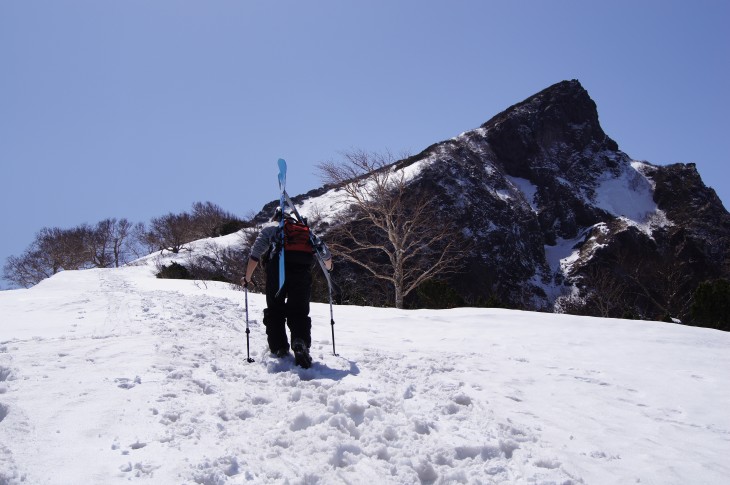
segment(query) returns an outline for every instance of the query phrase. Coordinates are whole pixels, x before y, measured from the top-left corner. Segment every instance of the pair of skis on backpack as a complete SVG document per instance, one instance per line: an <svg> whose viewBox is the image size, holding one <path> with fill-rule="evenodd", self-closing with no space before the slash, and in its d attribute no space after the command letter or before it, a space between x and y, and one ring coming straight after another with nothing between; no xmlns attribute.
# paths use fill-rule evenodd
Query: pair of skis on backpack
<svg viewBox="0 0 730 485"><path fill-rule="evenodd" d="M282 216L279 223L280 233L283 237L285 221L284 212L284 208L288 205L298 221L306 225L306 221L299 213L291 199L286 191L286 183L287 165L285 160L280 158L278 161L279 172L278 177L280 192L280 207L282 212ZM310 230L309 233L309 241L312 247L316 258L326 278L329 287L330 295L332 290L332 284L329 273L325 265L319 238ZM279 257L279 293L282 289L285 282L285 253L283 241L279 241L280 252Z"/></svg>

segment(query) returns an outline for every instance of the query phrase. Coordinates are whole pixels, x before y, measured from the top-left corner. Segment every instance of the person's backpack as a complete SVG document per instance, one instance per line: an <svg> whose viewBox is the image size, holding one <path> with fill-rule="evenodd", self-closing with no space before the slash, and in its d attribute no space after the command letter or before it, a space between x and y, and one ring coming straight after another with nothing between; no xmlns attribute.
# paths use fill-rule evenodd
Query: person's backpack
<svg viewBox="0 0 730 485"><path fill-rule="evenodd" d="M285 251L292 251L305 252L310 254L314 252L311 242L310 235L310 228L305 224L294 219L286 218L283 229L284 233L284 247Z"/></svg>

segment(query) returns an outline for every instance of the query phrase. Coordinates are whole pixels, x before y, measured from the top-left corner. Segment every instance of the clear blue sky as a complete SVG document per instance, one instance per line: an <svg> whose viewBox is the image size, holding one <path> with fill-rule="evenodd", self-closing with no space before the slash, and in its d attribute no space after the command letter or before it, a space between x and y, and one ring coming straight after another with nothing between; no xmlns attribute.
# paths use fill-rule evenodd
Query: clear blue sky
<svg viewBox="0 0 730 485"><path fill-rule="evenodd" d="M695 162L706 184L714 188L727 206L730 201L730 183L726 168L730 155L730 94L730 1L634 1L348 0L208 1L176 0L1 0L0 5L0 161L2 184L0 195L0 264L11 254L20 254L43 226L71 227L112 217L147 223L151 217L188 210L194 201L210 201L244 217L277 196L276 159L287 158L291 195L321 186L313 168L319 161L337 159L341 151L356 148L416 153L431 144L476 127L509 106L563 79L578 79L596 102L603 128L629 156L657 164Z"/></svg>

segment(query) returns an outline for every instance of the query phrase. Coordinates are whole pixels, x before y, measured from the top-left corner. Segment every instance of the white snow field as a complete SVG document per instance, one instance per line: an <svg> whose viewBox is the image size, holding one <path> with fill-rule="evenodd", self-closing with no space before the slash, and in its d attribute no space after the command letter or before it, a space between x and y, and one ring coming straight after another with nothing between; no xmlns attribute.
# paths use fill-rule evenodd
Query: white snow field
<svg viewBox="0 0 730 485"><path fill-rule="evenodd" d="M730 333L663 323L601 319L490 309L417 311L341 306L334 307L337 356L333 356L328 305L313 304L313 368L304 370L268 355L262 322L263 295L249 293L252 363L247 363L244 324L244 293L224 284L155 279L151 265L117 269L62 272L31 289L0 292L0 484L117 484L133 482L161 484L417 484L422 483L517 484L721 484L730 482Z"/></svg>

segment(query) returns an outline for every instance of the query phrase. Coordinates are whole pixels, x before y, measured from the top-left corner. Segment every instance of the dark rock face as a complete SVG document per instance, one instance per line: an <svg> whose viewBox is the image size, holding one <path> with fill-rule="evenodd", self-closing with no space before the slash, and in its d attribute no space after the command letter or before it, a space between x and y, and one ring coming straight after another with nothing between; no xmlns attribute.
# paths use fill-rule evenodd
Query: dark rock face
<svg viewBox="0 0 730 485"><path fill-rule="evenodd" d="M603 169L606 164L616 166L611 161L597 159L589 155L607 150L614 152L618 150L617 144L604 133L599 124L596 105L576 80L561 82L508 109L481 126L489 131L489 142L508 175L530 179L542 178L543 183L552 181L552 172L557 169L569 176L586 179ZM583 147L589 151L574 152L574 147ZM550 162L547 166L535 162L546 159Z"/></svg>
<svg viewBox="0 0 730 485"><path fill-rule="evenodd" d="M394 164L398 169L418 164L419 173L410 183L414 191L427 191L437 197L440 208L433 217L459 221L475 248L463 272L450 278L450 283L471 305L490 300L515 308L572 311L607 316L688 317L692 293L701 281L719 277L730 278L730 216L713 190L703 184L693 164L658 166L631 160L601 128L595 103L578 81L572 79L554 85L498 114L479 128L431 146L419 154ZM325 194L325 188L297 198L296 202Z"/></svg>
<svg viewBox="0 0 730 485"><path fill-rule="evenodd" d="M699 175L694 164L676 164L659 167L652 167L649 172L656 185L654 198L659 208L665 212L673 225L656 232L655 236L666 243L667 247L697 275L697 279L728 278L730 274L730 216L713 189L706 187Z"/></svg>

